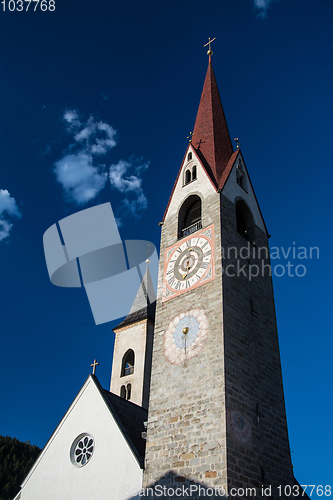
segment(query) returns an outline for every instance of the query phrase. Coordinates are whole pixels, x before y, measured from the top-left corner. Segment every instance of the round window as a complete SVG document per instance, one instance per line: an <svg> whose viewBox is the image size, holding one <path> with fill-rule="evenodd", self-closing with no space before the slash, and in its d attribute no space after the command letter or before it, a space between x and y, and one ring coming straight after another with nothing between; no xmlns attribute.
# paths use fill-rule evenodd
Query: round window
<svg viewBox="0 0 333 500"><path fill-rule="evenodd" d="M70 459L73 465L77 467L81 467L87 464L93 454L95 445L93 437L89 434L83 433L76 438L72 444L70 451Z"/></svg>

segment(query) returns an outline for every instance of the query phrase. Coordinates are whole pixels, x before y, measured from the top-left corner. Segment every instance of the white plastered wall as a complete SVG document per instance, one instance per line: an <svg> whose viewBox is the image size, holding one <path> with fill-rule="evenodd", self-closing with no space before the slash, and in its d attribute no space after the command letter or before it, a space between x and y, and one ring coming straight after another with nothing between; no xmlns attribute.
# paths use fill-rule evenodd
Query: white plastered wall
<svg viewBox="0 0 333 500"><path fill-rule="evenodd" d="M62 499L81 500L85 498L92 500L100 500L107 497L105 492L109 492L109 498L124 500L130 499L134 492L140 490L142 482L142 471L137 461L97 388L93 380L89 378L44 449L32 470L24 481L20 500L57 500ZM94 453L86 465L80 468L75 467L70 460L70 448L75 438L82 433L88 433L93 436L95 443Z"/></svg>
<svg viewBox="0 0 333 500"><path fill-rule="evenodd" d="M111 379L110 391L120 396L120 392L121 386L131 383L131 396L130 401L142 407L144 376L144 367L146 350L147 320L127 327L122 330L116 332ZM122 358L128 349L132 349L135 355L134 366L134 374L121 377Z"/></svg>
<svg viewBox="0 0 333 500"><path fill-rule="evenodd" d="M175 216L178 212L181 205L189 195L201 193L203 199L216 192L216 191L206 173L202 167L195 153L194 149L190 146L187 152L183 165L182 165L180 174L167 211L165 219L165 224L169 217ZM193 166L196 166L197 174L197 179L185 185L185 172L188 168L192 171ZM192 160L188 162L187 159L189 153L192 153Z"/></svg>

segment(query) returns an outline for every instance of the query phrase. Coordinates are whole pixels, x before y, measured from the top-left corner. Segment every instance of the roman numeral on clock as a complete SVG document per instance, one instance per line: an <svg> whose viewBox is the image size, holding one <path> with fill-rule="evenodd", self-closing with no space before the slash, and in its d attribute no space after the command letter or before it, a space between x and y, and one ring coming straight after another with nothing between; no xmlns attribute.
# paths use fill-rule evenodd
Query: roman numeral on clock
<svg viewBox="0 0 333 500"><path fill-rule="evenodd" d="M168 281L169 286L173 287L175 282L176 282L176 279L173 275Z"/></svg>
<svg viewBox="0 0 333 500"><path fill-rule="evenodd" d="M179 281L178 281L175 287L175 290L180 290L181 286L181 282Z"/></svg>
<svg viewBox="0 0 333 500"><path fill-rule="evenodd" d="M186 241L186 245L188 249L191 245L191 239L190 239Z"/></svg>
<svg viewBox="0 0 333 500"><path fill-rule="evenodd" d="M202 262L201 266L200 267L204 269L207 269L209 264L209 262Z"/></svg>
<svg viewBox="0 0 333 500"><path fill-rule="evenodd" d="M203 254L203 256L204 258L210 256L211 254L211 250L209 250Z"/></svg>

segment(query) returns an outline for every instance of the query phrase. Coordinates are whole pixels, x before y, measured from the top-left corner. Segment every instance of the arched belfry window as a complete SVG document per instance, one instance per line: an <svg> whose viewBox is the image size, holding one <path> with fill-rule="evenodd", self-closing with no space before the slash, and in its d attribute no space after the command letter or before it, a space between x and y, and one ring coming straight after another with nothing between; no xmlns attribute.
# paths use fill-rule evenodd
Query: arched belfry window
<svg viewBox="0 0 333 500"><path fill-rule="evenodd" d="M236 204L236 216L237 230L244 238L253 241L254 239L255 222L251 211L243 199L239 199Z"/></svg>
<svg viewBox="0 0 333 500"><path fill-rule="evenodd" d="M123 356L121 373L121 377L133 374L134 372L134 365L135 357L133 349L129 349Z"/></svg>
<svg viewBox="0 0 333 500"><path fill-rule="evenodd" d="M178 219L178 239L189 235L202 228L201 219L201 200L199 196L195 195L190 195L184 202L180 209Z"/></svg>
<svg viewBox="0 0 333 500"><path fill-rule="evenodd" d="M130 383L126 385L127 386L123 385L121 386L120 395L121 398L128 400L130 400L131 396L131 385Z"/></svg>
<svg viewBox="0 0 333 500"><path fill-rule="evenodd" d="M187 161L193 160L192 159L192 152L189 152L188 154Z"/></svg>
<svg viewBox="0 0 333 500"><path fill-rule="evenodd" d="M197 168L195 164L192 168L190 167L185 170L184 177L184 186L197 179Z"/></svg>

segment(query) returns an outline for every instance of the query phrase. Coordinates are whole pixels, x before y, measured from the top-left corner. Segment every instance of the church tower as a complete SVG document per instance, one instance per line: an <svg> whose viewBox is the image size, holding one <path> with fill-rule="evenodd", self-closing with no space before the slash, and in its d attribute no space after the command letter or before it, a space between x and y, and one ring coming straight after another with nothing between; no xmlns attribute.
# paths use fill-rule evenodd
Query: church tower
<svg viewBox="0 0 333 500"><path fill-rule="evenodd" d="M152 352L154 322L156 302L151 299L156 297L154 290L151 277L148 266L131 309L127 316L114 330L116 335L114 349L110 391L111 392L144 408L148 408Z"/></svg>
<svg viewBox="0 0 333 500"><path fill-rule="evenodd" d="M262 497L261 488L272 485L272 497L280 498L277 485L294 485L289 446L268 246L268 233L251 182L241 150L233 150L214 74L209 50L209 63L194 129L164 215L161 238L160 260L145 463L144 487L158 484L176 487L189 483L206 487L221 487L229 495L232 488L256 488L256 497Z"/></svg>

